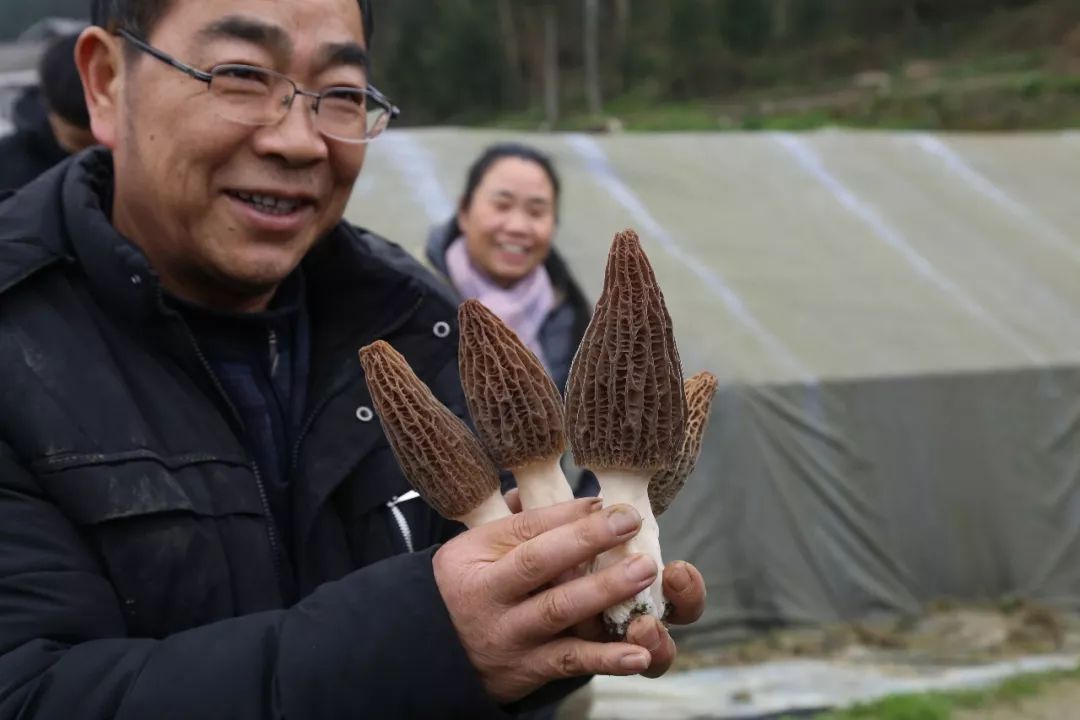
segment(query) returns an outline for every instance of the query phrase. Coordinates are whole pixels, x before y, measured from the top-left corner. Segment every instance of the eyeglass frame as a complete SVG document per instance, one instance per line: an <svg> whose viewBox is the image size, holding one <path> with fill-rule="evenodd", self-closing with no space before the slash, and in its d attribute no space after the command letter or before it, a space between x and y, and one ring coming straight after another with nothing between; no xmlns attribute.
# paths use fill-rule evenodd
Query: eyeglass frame
<svg viewBox="0 0 1080 720"><path fill-rule="evenodd" d="M318 116L320 103L326 92L313 92L302 89L295 81L283 74L268 68L240 63L227 63L214 66L209 73L184 63L168 53L153 46L123 28L114 30L114 34L124 39L145 53L197 80L207 83L208 88L212 86L215 70L225 67L253 70L266 73L287 82L294 89L287 103L283 104L287 112L277 122L281 122L292 107L297 95L313 99L313 113ZM366 144L383 132L389 124L400 115L400 109L373 86L369 85L363 88L348 88L362 91L365 95L384 108L389 117L384 128L375 135L358 139L344 138L319 130L320 134L338 141L351 144ZM277 123L251 123L255 127L268 127ZM237 120L229 120L242 124L248 124Z"/></svg>

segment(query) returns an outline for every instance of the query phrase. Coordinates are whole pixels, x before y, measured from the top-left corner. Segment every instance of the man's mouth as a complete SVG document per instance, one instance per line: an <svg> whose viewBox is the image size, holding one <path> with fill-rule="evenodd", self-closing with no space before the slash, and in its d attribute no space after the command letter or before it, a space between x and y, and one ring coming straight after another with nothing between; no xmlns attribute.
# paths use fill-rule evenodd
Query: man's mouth
<svg viewBox="0 0 1080 720"><path fill-rule="evenodd" d="M228 195L245 203L262 212L273 215L290 215L309 203L306 199L288 198L277 196L239 191L227 191Z"/></svg>

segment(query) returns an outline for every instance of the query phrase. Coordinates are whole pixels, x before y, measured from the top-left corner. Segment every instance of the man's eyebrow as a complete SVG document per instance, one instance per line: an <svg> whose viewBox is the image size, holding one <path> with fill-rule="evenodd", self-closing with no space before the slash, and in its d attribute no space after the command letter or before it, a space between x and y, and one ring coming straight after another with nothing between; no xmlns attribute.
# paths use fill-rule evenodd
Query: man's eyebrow
<svg viewBox="0 0 1080 720"><path fill-rule="evenodd" d="M341 42L339 43L329 43L322 46L319 52L319 65L323 67L338 66L352 66L367 69L370 57L364 47L354 42Z"/></svg>
<svg viewBox="0 0 1080 720"><path fill-rule="evenodd" d="M198 38L205 42L224 39L236 39L264 47L276 56L287 57L292 53L292 44L286 32L280 27L242 16L228 16L217 20L202 28L198 33Z"/></svg>

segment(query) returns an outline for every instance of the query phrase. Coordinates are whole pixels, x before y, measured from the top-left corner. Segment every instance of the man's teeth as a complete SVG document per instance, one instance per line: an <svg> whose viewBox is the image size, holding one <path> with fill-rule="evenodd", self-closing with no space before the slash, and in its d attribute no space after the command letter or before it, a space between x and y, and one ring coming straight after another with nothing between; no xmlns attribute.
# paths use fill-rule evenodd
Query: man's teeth
<svg viewBox="0 0 1080 720"><path fill-rule="evenodd" d="M300 201L282 198L276 198L271 196L241 192L236 192L235 195L240 199L255 206L261 211L273 214L285 215L293 212L301 205Z"/></svg>

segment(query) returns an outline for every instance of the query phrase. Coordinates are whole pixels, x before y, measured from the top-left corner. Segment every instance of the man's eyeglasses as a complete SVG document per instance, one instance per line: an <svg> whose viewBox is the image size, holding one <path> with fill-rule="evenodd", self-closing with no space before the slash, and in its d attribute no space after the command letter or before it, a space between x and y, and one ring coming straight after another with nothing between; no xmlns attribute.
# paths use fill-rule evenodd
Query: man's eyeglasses
<svg viewBox="0 0 1080 720"><path fill-rule="evenodd" d="M216 111L222 119L255 126L277 125L288 114L297 95L310 98L315 127L323 136L348 143L366 143L379 135L401 111L373 87L330 87L318 93L301 90L291 78L266 68L240 64L222 64L204 72L183 63L167 53L152 46L122 28L115 32L137 48L197 80L207 83L209 90L216 100Z"/></svg>

